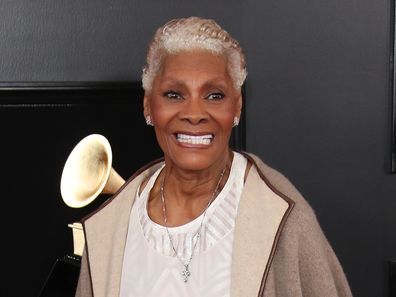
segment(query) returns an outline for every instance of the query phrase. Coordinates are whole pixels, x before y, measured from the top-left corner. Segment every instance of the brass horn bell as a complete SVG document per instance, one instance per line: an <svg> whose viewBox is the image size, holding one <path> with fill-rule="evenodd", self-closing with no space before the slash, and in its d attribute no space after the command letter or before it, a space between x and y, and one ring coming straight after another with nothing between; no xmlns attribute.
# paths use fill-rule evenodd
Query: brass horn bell
<svg viewBox="0 0 396 297"><path fill-rule="evenodd" d="M112 154L111 147L108 141L104 136L97 134L92 134L81 140L74 148L70 154L66 162L62 173L61 182L61 194L64 201L68 206L75 208L83 207L89 204L101 193L113 194L126 182L112 167Z"/></svg>

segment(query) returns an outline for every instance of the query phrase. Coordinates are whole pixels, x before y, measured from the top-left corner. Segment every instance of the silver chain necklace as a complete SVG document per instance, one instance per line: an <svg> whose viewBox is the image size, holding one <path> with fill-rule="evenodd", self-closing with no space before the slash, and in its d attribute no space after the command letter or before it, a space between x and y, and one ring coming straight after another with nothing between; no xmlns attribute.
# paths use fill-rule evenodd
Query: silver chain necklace
<svg viewBox="0 0 396 297"><path fill-rule="evenodd" d="M213 201L215 197L223 177L226 170L227 165L222 171L219 178L218 182L204 211L202 219L199 227L196 234L193 238L193 240L195 236L196 239L191 251L191 254L187 262L184 262L177 252L168 228L167 221L166 209L165 204L164 190L165 172L162 181L160 191L161 192L162 210L164 219L164 223L169 240L171 244L173 250L177 258L184 268L181 273L184 282L187 283L188 279L191 274L189 267L193 257L195 249L200 238L203 224L208 208Z"/></svg>

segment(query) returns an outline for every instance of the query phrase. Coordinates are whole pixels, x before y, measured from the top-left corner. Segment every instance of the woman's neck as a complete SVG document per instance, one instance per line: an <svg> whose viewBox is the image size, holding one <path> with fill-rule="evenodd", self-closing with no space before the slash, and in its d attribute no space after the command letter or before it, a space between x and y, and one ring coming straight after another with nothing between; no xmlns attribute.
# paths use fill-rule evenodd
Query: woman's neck
<svg viewBox="0 0 396 297"><path fill-rule="evenodd" d="M150 194L149 205L148 211L151 218L159 224L163 224L162 205L161 195L163 195L166 206L168 221L168 226L177 226L187 223L200 215L206 208L211 199L214 199L226 183L231 168L233 153L230 152L223 161L210 168L196 172L182 170L170 164L166 164ZM163 184L163 194L160 190Z"/></svg>

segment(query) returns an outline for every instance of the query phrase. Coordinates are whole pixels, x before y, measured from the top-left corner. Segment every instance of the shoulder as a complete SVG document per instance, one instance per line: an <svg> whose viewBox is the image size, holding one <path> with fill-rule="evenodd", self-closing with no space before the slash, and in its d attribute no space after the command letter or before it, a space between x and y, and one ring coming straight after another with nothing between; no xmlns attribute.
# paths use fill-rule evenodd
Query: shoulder
<svg viewBox="0 0 396 297"><path fill-rule="evenodd" d="M293 209L292 213L294 213L293 218L294 216L303 217L308 217L311 219L315 216L312 208L292 183L283 174L264 163L259 157L253 154L249 153L244 153L245 157L247 157L250 162L254 164L251 166L257 170L261 178L262 182L266 184L269 188L277 194L281 196L284 200L293 205Z"/></svg>
<svg viewBox="0 0 396 297"><path fill-rule="evenodd" d="M292 203L293 207L280 233L279 241L276 246L276 250L274 260L269 277L266 292L271 296L270 292L279 292L283 295L292 296L318 296L322 295L331 296L351 296L350 290L342 268L331 246L325 236L320 226L313 210L301 194L287 178L279 172L270 167L264 163L256 156L248 154L248 158L253 162L265 183L282 197Z"/></svg>
<svg viewBox="0 0 396 297"><path fill-rule="evenodd" d="M281 198L291 205L291 210L286 219L281 234L281 241L287 241L287 244L298 244L303 245L313 243L310 241L316 241L315 245L323 243L326 247L328 243L318 222L315 212L299 191L296 188L283 174L267 165L258 157L252 154L246 154L247 158L253 163L253 166L259 173L263 183L264 183Z"/></svg>

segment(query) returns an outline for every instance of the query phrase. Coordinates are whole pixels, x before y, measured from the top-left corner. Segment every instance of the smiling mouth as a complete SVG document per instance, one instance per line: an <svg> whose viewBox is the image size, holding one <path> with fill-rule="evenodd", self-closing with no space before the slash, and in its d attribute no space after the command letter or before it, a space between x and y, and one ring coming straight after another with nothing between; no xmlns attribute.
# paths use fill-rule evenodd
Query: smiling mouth
<svg viewBox="0 0 396 297"><path fill-rule="evenodd" d="M214 137L214 135L213 134L209 134L196 136L197 135L192 135L177 133L176 136L177 141L181 143L191 144L196 145L209 145L212 141Z"/></svg>

